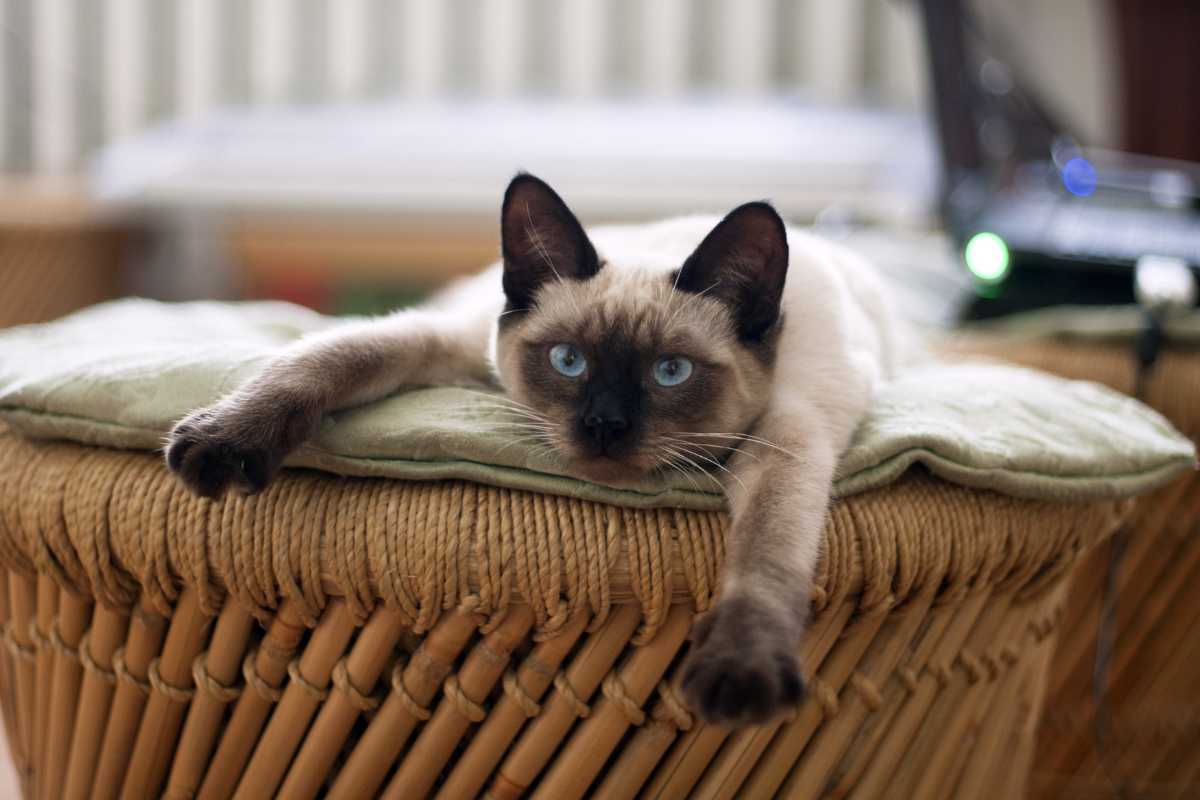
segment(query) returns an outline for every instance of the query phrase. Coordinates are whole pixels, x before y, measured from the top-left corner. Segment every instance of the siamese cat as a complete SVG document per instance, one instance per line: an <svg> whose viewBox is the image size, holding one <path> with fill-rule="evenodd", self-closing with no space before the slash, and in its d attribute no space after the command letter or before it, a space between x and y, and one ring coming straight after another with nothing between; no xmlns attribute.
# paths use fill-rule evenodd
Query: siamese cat
<svg viewBox="0 0 1200 800"><path fill-rule="evenodd" d="M691 217L644 225L584 229L554 189L533 175L518 174L506 189L501 210L502 261L446 291L425 306L364 322L348 323L294 344L239 390L179 421L167 437L166 463L195 493L216 499L228 488L257 493L275 476L285 456L313 434L326 413L375 400L408 387L435 385L499 386L535 435L558 454L569 473L619 487L658 469L707 469L722 481L732 519L719 601L696 625L681 684L689 705L708 722L759 723L801 700L804 692L799 653L837 462L879 384L889 379L903 360L899 327L872 269L853 254L785 225L772 206L762 201L739 206L722 219Z"/></svg>

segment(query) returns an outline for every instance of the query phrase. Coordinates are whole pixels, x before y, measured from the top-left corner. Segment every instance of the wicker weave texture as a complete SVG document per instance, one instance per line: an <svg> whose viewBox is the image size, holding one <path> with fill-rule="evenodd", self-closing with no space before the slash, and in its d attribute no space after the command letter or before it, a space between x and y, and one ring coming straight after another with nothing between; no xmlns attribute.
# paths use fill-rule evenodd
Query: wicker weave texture
<svg viewBox="0 0 1200 800"><path fill-rule="evenodd" d="M1200 797L1200 687L1196 666L1200 661L1200 637L1194 633L1200 622L1200 474L1192 474L1138 500L1118 538L1087 555L1075 574L1065 609L1062 640L1054 657L1031 785L1032 795L1039 798L1178 797ZM1134 391L1134 361L1128 346L1045 341L1020 344L974 337L961 343L964 350L1000 357L1073 378L1099 381L1125 393ZM1166 350L1145 388L1145 400L1200 444L1200 351ZM1099 729L1093 671L1113 545L1123 549L1113 585L1112 645Z"/></svg>
<svg viewBox="0 0 1200 800"><path fill-rule="evenodd" d="M890 488L849 498L832 509L812 631L803 649L812 695L793 717L735 731L703 725L688 712L672 687L694 615L711 605L722 556L723 515L680 511L632 511L457 482L410 483L289 473L262 495L212 504L184 494L152 455L26 441L0 433L0 615L7 647L0 656L0 697L13 753L29 797L246 797L286 796L491 797L803 797L852 794L859 797L1021 797L1068 575L1080 556L1115 529L1128 504L1062 506L953 487L915 472Z"/></svg>

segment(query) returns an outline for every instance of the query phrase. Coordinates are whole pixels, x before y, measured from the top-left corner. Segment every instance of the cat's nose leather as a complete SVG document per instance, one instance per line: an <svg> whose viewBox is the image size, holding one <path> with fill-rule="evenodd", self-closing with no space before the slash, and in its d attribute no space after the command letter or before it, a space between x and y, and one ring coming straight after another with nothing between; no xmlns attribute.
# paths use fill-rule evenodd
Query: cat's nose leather
<svg viewBox="0 0 1200 800"><path fill-rule="evenodd" d="M587 435L603 452L620 440L629 429L629 420L619 399L609 392L601 392L592 398L583 416L583 425Z"/></svg>
<svg viewBox="0 0 1200 800"><path fill-rule="evenodd" d="M619 439L628 428L628 420L622 415L617 413L612 415L589 414L584 421L585 427L589 434L603 448Z"/></svg>

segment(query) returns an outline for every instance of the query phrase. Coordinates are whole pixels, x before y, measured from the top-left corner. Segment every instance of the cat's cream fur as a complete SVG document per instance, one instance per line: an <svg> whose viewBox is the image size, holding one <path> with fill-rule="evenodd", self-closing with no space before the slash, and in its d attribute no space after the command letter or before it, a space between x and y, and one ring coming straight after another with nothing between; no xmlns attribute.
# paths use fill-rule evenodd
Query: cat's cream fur
<svg viewBox="0 0 1200 800"><path fill-rule="evenodd" d="M596 228L587 232L595 253L572 238L574 220L544 183L519 177L505 196L505 261L448 290L424 307L345 327L300 342L240 391L181 420L170 436L167 461L196 492L216 497L228 486L257 491L275 474L285 454L312 434L323 413L376 399L406 386L438 384L500 385L521 408L533 431L554 446L571 472L620 485L681 458L723 480L732 518L721 600L697 626L683 686L692 707L711 721L761 721L802 696L797 658L837 460L877 389L908 357L907 341L871 268L853 253L799 230L778 228L787 269L778 321L751 340L741 334L728 296L678 288L679 270L721 219L695 216L646 225ZM637 439L616 455L590 453L581 443L577 418L583 383L552 372L544 350L559 341L575 342L589 354L589 370L601 368L615 341L631 354L635 384L639 359L669 353L686 355L699 365L690 386L665 388L644 380L637 388ZM714 268L734 282L760 280L756 237L770 237L774 212L759 203L731 242ZM574 262L591 257L595 274L577 273Z"/></svg>

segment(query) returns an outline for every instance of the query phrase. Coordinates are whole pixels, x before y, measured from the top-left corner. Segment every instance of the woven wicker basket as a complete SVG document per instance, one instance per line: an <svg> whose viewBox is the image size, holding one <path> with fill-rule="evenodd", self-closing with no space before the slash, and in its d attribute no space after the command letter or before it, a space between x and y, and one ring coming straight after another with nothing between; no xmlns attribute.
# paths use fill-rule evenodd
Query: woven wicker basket
<svg viewBox="0 0 1200 800"><path fill-rule="evenodd" d="M188 496L151 455L30 441L0 431L0 615L8 647L0 658L0 695L11 748L28 797L306 797L317 796L462 797L697 796L1019 797L1023 793L1068 575L1081 554L1113 532L1130 504L1055 505L959 488L914 471L890 488L839 501L832 510L813 627L804 649L812 696L793 716L763 727L730 730L702 725L686 711L672 687L693 616L711 605L722 556L723 515L685 511L636 511L459 482L408 483L289 472L263 495L213 504Z"/></svg>
<svg viewBox="0 0 1200 800"><path fill-rule="evenodd" d="M1098 734L1092 673L1111 556L1111 542L1099 547L1080 564L1065 607L1064 636L1054 658L1031 785L1032 795L1043 798L1146 797L1198 797L1200 790L1200 639L1194 632L1200 624L1200 473L1192 473L1138 500L1117 541L1123 550L1114 589L1113 643L1104 706L1103 734ZM1129 346L1041 341L1015 345L1008 340L976 337L959 342L959 347L974 353L993 355L1070 377L1100 381L1122 392L1132 393L1135 369ZM1145 400L1170 419L1182 431L1200 445L1200 351L1170 350L1164 352L1145 390Z"/></svg>

